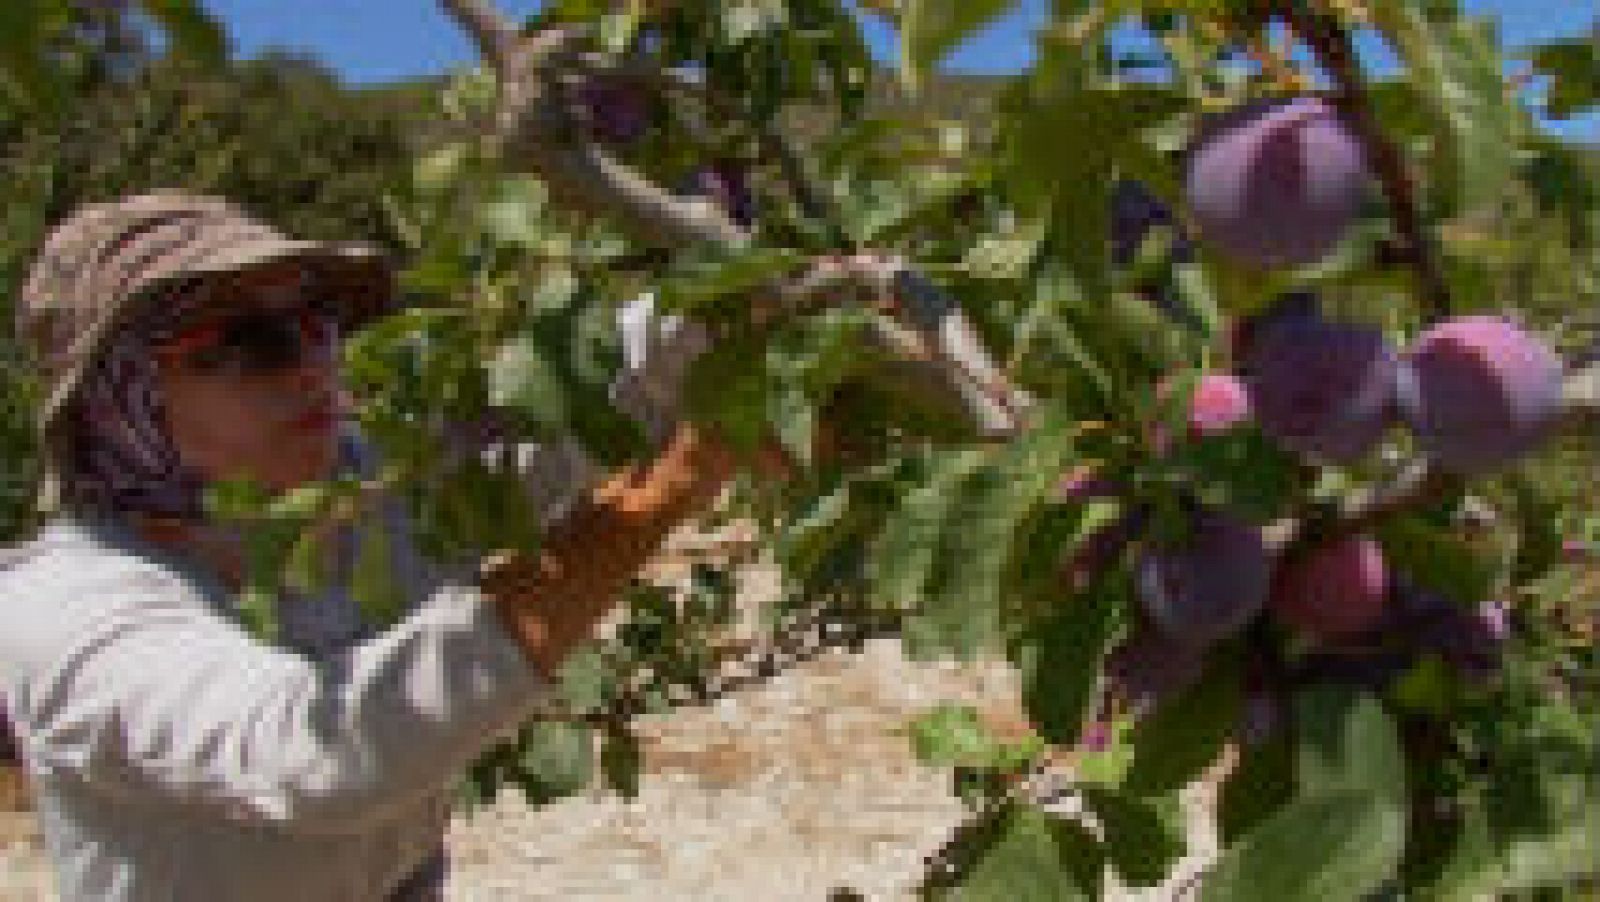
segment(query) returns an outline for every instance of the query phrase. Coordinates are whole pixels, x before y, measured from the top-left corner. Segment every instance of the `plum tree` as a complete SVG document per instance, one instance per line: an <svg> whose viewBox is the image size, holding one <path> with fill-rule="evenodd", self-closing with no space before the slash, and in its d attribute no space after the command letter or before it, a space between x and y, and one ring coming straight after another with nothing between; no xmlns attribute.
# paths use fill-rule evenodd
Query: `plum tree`
<svg viewBox="0 0 1600 902"><path fill-rule="evenodd" d="M1139 556L1135 572L1138 597L1151 620L1166 634L1191 645L1206 646L1237 630L1259 612L1267 599L1273 564L1259 528L1228 512L1204 508L1190 514L1189 531L1185 542L1149 545Z"/></svg>
<svg viewBox="0 0 1600 902"><path fill-rule="evenodd" d="M1379 625L1383 618L1390 586L1386 563L1381 546L1368 537L1348 537L1326 544L1283 562L1275 574L1268 606L1274 616L1290 626L1316 639L1337 640L1366 632Z"/></svg>
<svg viewBox="0 0 1600 902"><path fill-rule="evenodd" d="M1319 315L1306 313L1281 317L1253 328L1241 366L1256 416L1264 430L1287 449L1317 462L1348 462L1372 448L1392 420L1394 387L1398 359L1381 330L1370 326L1326 320Z"/></svg>
<svg viewBox="0 0 1600 902"><path fill-rule="evenodd" d="M1188 154L1185 176L1187 200L1201 240L1245 264L1267 268L1307 265L1325 256L1344 236L1363 202L1369 177L1361 144L1341 120L1336 108L1321 98L1301 97L1240 109L1207 128Z"/></svg>
<svg viewBox="0 0 1600 902"><path fill-rule="evenodd" d="M1425 455L1441 467L1460 474L1473 475L1498 469L1531 451L1560 417L1563 386L1563 363L1549 346L1505 318L1476 314L1447 321L1423 333L1405 354L1398 369L1397 394L1401 415L1414 432Z"/></svg>

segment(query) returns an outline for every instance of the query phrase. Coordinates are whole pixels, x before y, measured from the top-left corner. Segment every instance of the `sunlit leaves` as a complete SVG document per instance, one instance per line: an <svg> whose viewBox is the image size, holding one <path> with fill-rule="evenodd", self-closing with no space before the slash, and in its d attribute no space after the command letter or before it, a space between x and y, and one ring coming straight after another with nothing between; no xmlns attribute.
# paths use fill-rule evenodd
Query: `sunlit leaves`
<svg viewBox="0 0 1600 902"><path fill-rule="evenodd" d="M1406 802L1404 766L1396 729L1376 699L1320 690L1304 695L1297 706L1296 796L1250 830L1224 854L1205 884L1205 899L1361 899L1393 879L1405 846Z"/></svg>
<svg viewBox="0 0 1600 902"><path fill-rule="evenodd" d="M1407 66L1407 77L1423 102L1432 121L1437 150L1436 167L1423 174L1430 180L1443 211L1473 211L1501 197L1514 171L1516 150L1530 123L1507 89L1488 21L1462 17L1429 17L1429 4L1415 0L1396 0L1369 6L1375 23L1394 44Z"/></svg>

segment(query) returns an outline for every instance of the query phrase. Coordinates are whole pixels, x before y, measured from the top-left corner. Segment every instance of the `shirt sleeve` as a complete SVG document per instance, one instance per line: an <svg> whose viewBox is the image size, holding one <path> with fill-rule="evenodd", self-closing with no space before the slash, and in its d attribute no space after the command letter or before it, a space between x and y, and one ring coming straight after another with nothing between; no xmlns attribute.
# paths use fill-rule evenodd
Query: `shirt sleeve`
<svg viewBox="0 0 1600 902"><path fill-rule="evenodd" d="M32 763L54 778L75 780L133 803L177 803L240 820L283 823L301 831L358 832L403 806L439 792L489 743L508 734L530 714L544 683L483 594L459 584L441 584L396 625L334 656L317 660L261 644L163 570L146 567L99 584L121 590L80 593L72 602L41 613L31 637L12 636L6 645L33 654L37 660L9 662L32 673L19 694Z"/></svg>

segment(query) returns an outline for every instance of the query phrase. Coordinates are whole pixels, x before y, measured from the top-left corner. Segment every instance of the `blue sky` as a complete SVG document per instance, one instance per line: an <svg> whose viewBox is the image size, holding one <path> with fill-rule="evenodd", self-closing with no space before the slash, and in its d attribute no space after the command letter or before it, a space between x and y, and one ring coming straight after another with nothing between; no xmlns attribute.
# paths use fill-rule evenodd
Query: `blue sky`
<svg viewBox="0 0 1600 902"><path fill-rule="evenodd" d="M437 0L202 0L227 25L238 53L249 57L271 46L307 52L325 61L351 83L370 83L441 72L473 60L472 50L455 26L440 12ZM1468 11L1493 15L1500 21L1504 38L1511 46L1584 34L1600 14L1600 0L1464 0ZM1029 30L1046 17L1047 0L1023 0L1018 12L978 37L951 57L952 69L991 72L1014 70L1027 62L1031 45ZM1576 122L1552 126L1557 132L1591 141L1600 140L1600 115L1591 115ZM507 14L526 15L538 8L540 0L498 0ZM889 35L873 30L868 35L881 57L889 54Z"/></svg>

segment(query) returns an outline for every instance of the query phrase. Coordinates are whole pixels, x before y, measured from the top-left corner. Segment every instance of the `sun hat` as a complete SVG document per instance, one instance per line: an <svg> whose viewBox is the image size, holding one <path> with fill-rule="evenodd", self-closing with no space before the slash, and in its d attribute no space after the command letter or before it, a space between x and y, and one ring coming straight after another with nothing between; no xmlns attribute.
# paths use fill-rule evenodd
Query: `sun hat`
<svg viewBox="0 0 1600 902"><path fill-rule="evenodd" d="M50 506L52 465L60 451L62 413L77 392L87 372L140 303L158 289L205 276L235 272L286 259L302 260L314 286L342 309L344 326L353 329L395 308L396 292L393 270L383 251L368 242L312 242L291 238L224 198L162 191L82 206L47 235L25 280L15 306L17 335L38 368L40 399L35 421L45 450L46 480L40 505Z"/></svg>

